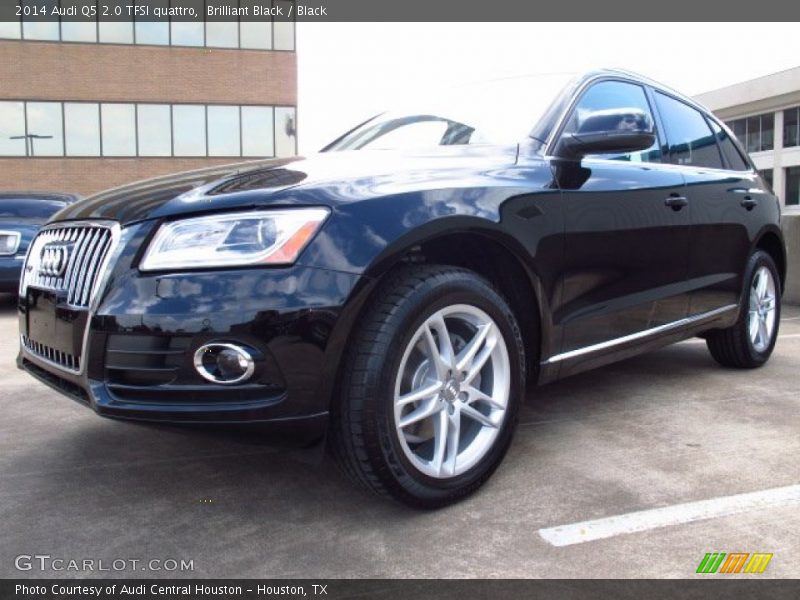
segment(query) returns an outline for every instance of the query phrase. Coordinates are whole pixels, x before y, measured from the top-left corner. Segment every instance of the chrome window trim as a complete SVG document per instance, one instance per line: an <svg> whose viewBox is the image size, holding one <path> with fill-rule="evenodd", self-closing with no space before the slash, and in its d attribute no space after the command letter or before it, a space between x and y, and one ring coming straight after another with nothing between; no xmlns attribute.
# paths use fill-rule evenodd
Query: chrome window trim
<svg viewBox="0 0 800 600"><path fill-rule="evenodd" d="M555 355L544 361L540 364L548 365L589 354L620 345L650 337L657 334L679 329L686 326L717 316L738 308L737 304L731 304L706 312L690 316L679 320L624 336Z"/></svg>
<svg viewBox="0 0 800 600"><path fill-rule="evenodd" d="M80 220L76 221L66 221L50 224L44 227L40 231L74 227L100 227L108 229L111 235L111 240L108 251L104 259L98 268L98 275L90 292L88 305L85 309L87 313L87 318L82 337L82 345L79 357L79 369L68 368L28 349L23 341L24 336L20 333L19 342L22 355L37 362L45 364L57 370L79 376L83 375L86 371L89 332L92 319L98 307L102 290L106 287L110 273L110 266L116 262L124 245L121 241L124 231L118 222L106 220ZM24 277L21 277L19 292L20 302L28 288L24 283ZM32 239L23 267L24 271L28 261L28 256L33 246Z"/></svg>

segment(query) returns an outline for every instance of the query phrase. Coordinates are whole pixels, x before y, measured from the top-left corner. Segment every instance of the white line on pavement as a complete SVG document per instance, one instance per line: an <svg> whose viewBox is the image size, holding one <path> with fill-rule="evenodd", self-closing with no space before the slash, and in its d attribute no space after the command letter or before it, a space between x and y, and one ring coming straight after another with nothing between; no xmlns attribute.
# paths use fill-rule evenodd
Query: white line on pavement
<svg viewBox="0 0 800 600"><path fill-rule="evenodd" d="M743 512L781 506L800 505L800 484L784 487L675 505L553 527L540 529L539 534L544 540L554 546L567 546L637 532L737 514Z"/></svg>

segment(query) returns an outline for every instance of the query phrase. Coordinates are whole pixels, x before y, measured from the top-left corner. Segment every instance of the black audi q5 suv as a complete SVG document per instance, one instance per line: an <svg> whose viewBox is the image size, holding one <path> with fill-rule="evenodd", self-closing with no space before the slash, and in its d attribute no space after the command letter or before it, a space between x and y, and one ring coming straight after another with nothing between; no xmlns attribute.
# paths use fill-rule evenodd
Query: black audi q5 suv
<svg viewBox="0 0 800 600"><path fill-rule="evenodd" d="M526 386L544 383L694 336L703 336L713 357L725 367L752 368L765 364L775 346L786 266L778 201L726 126L696 102L657 83L624 71L600 70L573 77L550 75L516 81L514 94L483 85L476 93L437 98L416 108L376 115L308 158L248 162L145 181L95 195L61 210L30 244L19 292L20 368L106 417L155 422L244 425L288 434L303 442L325 438L344 470L368 489L418 507L436 507L458 500L479 487L497 467L510 444Z"/></svg>

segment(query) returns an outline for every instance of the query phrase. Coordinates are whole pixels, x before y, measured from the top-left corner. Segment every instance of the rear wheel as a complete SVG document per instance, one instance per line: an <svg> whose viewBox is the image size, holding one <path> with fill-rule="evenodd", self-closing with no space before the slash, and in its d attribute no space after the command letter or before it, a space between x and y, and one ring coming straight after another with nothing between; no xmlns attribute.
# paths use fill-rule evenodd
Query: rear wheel
<svg viewBox="0 0 800 600"><path fill-rule="evenodd" d="M473 272L450 267L428 266L402 269L382 286L355 335L351 352L345 364L339 402L333 410L332 452L349 475L371 490L417 507L433 508L457 501L483 484L500 462L511 440L524 385L523 350L519 329L509 306L490 284Z"/></svg>
<svg viewBox="0 0 800 600"><path fill-rule="evenodd" d="M754 368L763 365L769 358L776 342L779 325L781 306L780 280L773 259L764 251L758 250L750 257L745 274L746 288L743 298L738 321L730 328L708 332L706 340L708 348L715 360L724 366L739 368Z"/></svg>

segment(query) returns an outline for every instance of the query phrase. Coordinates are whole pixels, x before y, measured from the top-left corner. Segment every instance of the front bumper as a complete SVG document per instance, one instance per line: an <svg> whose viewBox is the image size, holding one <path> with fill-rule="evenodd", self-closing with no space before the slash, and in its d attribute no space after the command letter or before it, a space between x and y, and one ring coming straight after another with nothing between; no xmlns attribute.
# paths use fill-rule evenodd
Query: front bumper
<svg viewBox="0 0 800 600"><path fill-rule="evenodd" d="M74 314L65 306L55 308L56 319L89 325L83 343L80 369L65 368L40 348L21 345L18 366L48 385L106 417L168 423L241 425L270 431L293 432L311 437L324 434L328 410L325 375L341 352L330 344L346 302L361 278L357 275L297 265L285 268L224 270L174 274L143 274L131 268L123 250L95 309ZM243 344L258 351L260 357L253 378L237 386L209 383L194 370L193 359L195 349L214 340ZM21 336L27 335L29 310L25 298L19 298Z"/></svg>

